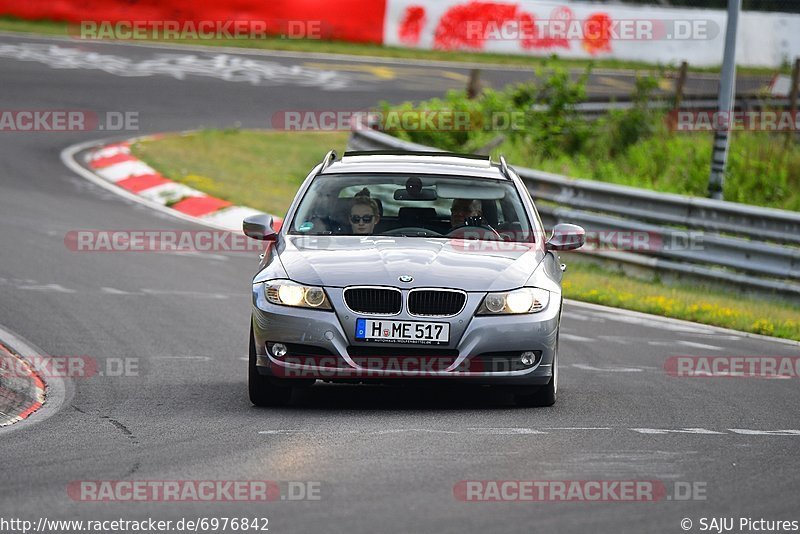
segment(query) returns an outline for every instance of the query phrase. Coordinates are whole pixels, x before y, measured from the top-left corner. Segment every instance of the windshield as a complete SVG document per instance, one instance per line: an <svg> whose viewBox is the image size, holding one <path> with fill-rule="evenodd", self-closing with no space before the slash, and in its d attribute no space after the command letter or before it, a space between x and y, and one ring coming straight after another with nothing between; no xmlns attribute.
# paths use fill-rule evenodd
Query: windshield
<svg viewBox="0 0 800 534"><path fill-rule="evenodd" d="M512 182L485 178L399 174L371 175L361 174L320 175L312 183L299 205L289 229L290 234L315 235L376 235L418 237L451 237L467 239L484 239L525 242L534 242L533 233L519 194Z"/></svg>

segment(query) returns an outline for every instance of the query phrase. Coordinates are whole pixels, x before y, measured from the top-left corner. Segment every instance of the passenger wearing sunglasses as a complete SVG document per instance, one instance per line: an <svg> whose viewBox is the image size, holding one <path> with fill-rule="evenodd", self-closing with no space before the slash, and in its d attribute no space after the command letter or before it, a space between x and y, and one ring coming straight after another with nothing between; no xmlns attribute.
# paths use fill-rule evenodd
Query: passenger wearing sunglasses
<svg viewBox="0 0 800 534"><path fill-rule="evenodd" d="M377 202L371 198L369 190L365 188L357 194L356 193L350 212L350 221L353 234L362 235L369 235L373 233L375 226L380 221L379 208Z"/></svg>

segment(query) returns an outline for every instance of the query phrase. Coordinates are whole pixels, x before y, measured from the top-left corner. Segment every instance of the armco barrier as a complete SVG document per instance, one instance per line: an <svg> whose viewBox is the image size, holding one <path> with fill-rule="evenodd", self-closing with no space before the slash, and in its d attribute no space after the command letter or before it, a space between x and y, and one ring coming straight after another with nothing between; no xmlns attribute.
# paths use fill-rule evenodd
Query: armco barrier
<svg viewBox="0 0 800 534"><path fill-rule="evenodd" d="M790 98L761 98L754 93L744 95L740 93L734 103L734 111L763 111L785 110L790 108ZM625 97L618 98L613 101L599 101L578 103L574 107L575 111L583 117L588 119L601 117L612 111L621 111L633 108L636 104L630 101L625 101ZM719 105L718 100L708 99L694 99L692 100L683 100L680 105L680 110L700 112L716 111ZM672 110L672 103L667 100L655 100L648 103L648 108L652 109L668 111ZM546 111L549 107L545 104L537 104L531 107L531 111Z"/></svg>
<svg viewBox="0 0 800 534"><path fill-rule="evenodd" d="M584 226L588 229L609 230L607 234L599 233L599 240L613 246L614 242L614 232L622 232L627 235L638 235L647 236L651 241L665 245L635 251L640 254L693 263L721 266L749 273L787 279L800 280L800 249L759 242L755 247L753 241L707 233L683 232L673 229L632 220L565 208L551 209L544 205L540 210L552 216L559 222L570 222Z"/></svg>
<svg viewBox="0 0 800 534"><path fill-rule="evenodd" d="M523 168L519 170L520 176L528 180L530 192L538 198L577 208L606 213L648 222L687 227L728 234L746 236L755 240L781 243L800 244L800 214L782 210L759 207L730 202L658 192L588 180L574 179L541 171Z"/></svg>
<svg viewBox="0 0 800 534"><path fill-rule="evenodd" d="M681 196L586 180L579 180L531 169L516 167L516 171L525 182L542 215L549 223L570 222L583 225L592 230L645 233L663 242L681 228L703 231L702 235L689 238L688 246L671 249L660 247L632 252L600 250L583 252L598 259L659 271L693 276L736 285L750 289L768 290L792 298L800 296L800 258L800 248L777 243L800 243L800 213L745 205L731 202ZM358 127L352 131L348 146L352 150L382 150L437 151L434 148L404 141L378 131Z"/></svg>

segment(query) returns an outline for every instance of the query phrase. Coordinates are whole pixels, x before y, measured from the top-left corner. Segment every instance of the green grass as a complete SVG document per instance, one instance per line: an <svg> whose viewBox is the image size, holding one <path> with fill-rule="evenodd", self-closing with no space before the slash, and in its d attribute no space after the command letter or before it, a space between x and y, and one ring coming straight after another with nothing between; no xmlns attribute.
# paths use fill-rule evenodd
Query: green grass
<svg viewBox="0 0 800 534"><path fill-rule="evenodd" d="M607 59L588 60L551 57L539 57L460 51L423 50L384 46L375 44L362 44L316 39L287 39L275 37L274 38L258 39L182 40L157 41L185 45L199 45L315 53L326 53L393 58L506 65L532 68L545 65L581 69L590 64L608 69L652 70L655 65L642 62ZM0 31L6 31L65 36L70 34L68 24L64 22L50 21L26 21L4 15L0 20ZM740 67L738 72L750 74L774 74L777 69L768 68ZM694 67L690 65L690 72L719 72L719 67ZM783 73L790 73L791 68L788 64L778 69ZM674 68L674 65L666 65L665 68Z"/></svg>
<svg viewBox="0 0 800 534"><path fill-rule="evenodd" d="M347 133L272 132L229 130L207 130L187 135L172 135L134 145L133 153L168 177L235 203L283 215L302 181L330 148L343 149L347 139ZM750 298L723 291L684 284L668 285L659 282L639 280L583 262L577 254L565 254L561 257L569 264L563 285L565 297L756 333L800 340L800 307L782 303Z"/></svg>
<svg viewBox="0 0 800 534"><path fill-rule="evenodd" d="M264 132L244 130L205 130L194 134L169 136L162 139L137 143L132 148L133 153L165 176L219 198L281 216L285 213L299 186L313 167L320 162L327 151L334 147L341 155L347 142L347 133L315 132Z"/></svg>
<svg viewBox="0 0 800 534"><path fill-rule="evenodd" d="M587 263L583 263L578 259L570 261L574 257L564 253L561 258L569 265L563 284L565 298L622 308L748 332L796 340L800 341L800 306L787 303L748 298L717 289L686 284L664 284L660 282L640 280Z"/></svg>
<svg viewBox="0 0 800 534"><path fill-rule="evenodd" d="M45 35L66 36L68 27L67 23L50 21L29 21L3 15L0 19L0 30L4 31L28 33L35 33Z"/></svg>

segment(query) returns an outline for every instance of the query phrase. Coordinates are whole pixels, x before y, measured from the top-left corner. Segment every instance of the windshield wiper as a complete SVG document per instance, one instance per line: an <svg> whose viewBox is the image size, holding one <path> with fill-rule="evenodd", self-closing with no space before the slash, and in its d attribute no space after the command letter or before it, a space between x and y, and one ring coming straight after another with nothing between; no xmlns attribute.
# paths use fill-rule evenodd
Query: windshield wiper
<svg viewBox="0 0 800 534"><path fill-rule="evenodd" d="M416 232L412 233L395 233L385 235L388 237L440 237L428 232Z"/></svg>

